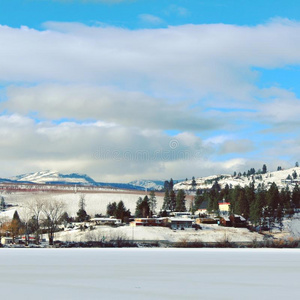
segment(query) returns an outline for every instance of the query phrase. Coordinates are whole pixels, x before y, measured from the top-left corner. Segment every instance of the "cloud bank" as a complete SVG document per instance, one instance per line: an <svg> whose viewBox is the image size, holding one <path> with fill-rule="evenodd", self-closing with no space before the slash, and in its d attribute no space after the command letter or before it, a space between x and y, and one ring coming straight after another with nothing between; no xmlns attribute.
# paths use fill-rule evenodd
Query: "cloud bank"
<svg viewBox="0 0 300 300"><path fill-rule="evenodd" d="M13 175L20 172L54 168L63 171L84 171L99 180L124 181L142 177L149 178L187 177L205 175L214 172L231 172L236 168L246 168L255 162L260 164L272 154L272 158L280 160L282 153L296 160L298 150L300 101L295 93L276 86L259 87L260 69L278 69L288 66L298 66L300 62L300 23L277 19L264 24L251 27L220 24L171 26L163 29L130 30L113 27L91 27L78 23L65 23L47 22L41 31L26 27L16 28L0 26L1 53L0 60L0 78L2 85L0 109L1 109L0 146L4 174ZM280 148L278 139L289 145L289 149ZM175 149L170 146L172 139L176 145Z"/></svg>

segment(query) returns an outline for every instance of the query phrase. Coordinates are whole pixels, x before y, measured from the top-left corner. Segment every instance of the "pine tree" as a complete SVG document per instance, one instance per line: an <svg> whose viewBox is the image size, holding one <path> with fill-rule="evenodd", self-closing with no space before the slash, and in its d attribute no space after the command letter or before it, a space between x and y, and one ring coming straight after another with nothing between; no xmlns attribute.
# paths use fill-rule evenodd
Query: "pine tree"
<svg viewBox="0 0 300 300"><path fill-rule="evenodd" d="M172 190L173 190L174 183L172 178L171 177L169 184L169 189Z"/></svg>
<svg viewBox="0 0 300 300"><path fill-rule="evenodd" d="M194 175L192 178L192 189L195 190L197 185Z"/></svg>
<svg viewBox="0 0 300 300"><path fill-rule="evenodd" d="M168 188L167 190L165 190L164 200L162 208L162 210L168 211L166 210L171 210L171 200Z"/></svg>
<svg viewBox="0 0 300 300"><path fill-rule="evenodd" d="M151 218L155 213L155 211L157 204L157 200L155 194L154 190L153 192L152 190L149 195L149 205Z"/></svg>
<svg viewBox="0 0 300 300"><path fill-rule="evenodd" d="M176 205L176 195L173 189L172 191L171 189L170 194L170 209L171 211L175 211Z"/></svg>
<svg viewBox="0 0 300 300"><path fill-rule="evenodd" d="M296 184L293 190L292 197L292 202L295 208L300 208L300 190L298 186L298 184Z"/></svg>
<svg viewBox="0 0 300 300"><path fill-rule="evenodd" d="M79 209L77 213L77 221L80 222L88 221L90 218L90 217L87 213L85 209L86 204L85 203L85 195L83 194L80 195L79 204Z"/></svg>
<svg viewBox="0 0 300 300"><path fill-rule="evenodd" d="M267 192L266 197L267 207L266 211L269 223L269 228L271 229L273 226L276 219L276 211L278 207L280 200L279 192L276 184L273 182L270 188Z"/></svg>
<svg viewBox="0 0 300 300"><path fill-rule="evenodd" d="M0 205L0 209L3 210L6 208L6 204L3 196L2 195Z"/></svg>
<svg viewBox="0 0 300 300"><path fill-rule="evenodd" d="M107 212L106 212L108 216L116 216L117 203L115 202L111 203L110 202L107 206Z"/></svg>
<svg viewBox="0 0 300 300"><path fill-rule="evenodd" d="M127 210L122 200L117 204L116 213L116 217L117 219L121 219L123 221L121 222L127 221L127 220L130 216L131 214L129 210Z"/></svg>
<svg viewBox="0 0 300 300"><path fill-rule="evenodd" d="M262 168L262 174L266 174L267 172L267 166L264 164Z"/></svg>
<svg viewBox="0 0 300 300"><path fill-rule="evenodd" d="M186 197L184 190L180 189L177 194L176 197L176 204L175 211L180 212L184 212L186 211L185 200L185 195Z"/></svg>
<svg viewBox="0 0 300 300"><path fill-rule="evenodd" d="M144 218L149 217L150 212L149 201L148 196L146 195L143 200L140 196L139 198L136 205L136 209L135 216L138 217L142 217Z"/></svg>
<svg viewBox="0 0 300 300"><path fill-rule="evenodd" d="M194 198L193 206L192 211L194 212L199 209L204 200L204 198L201 194L201 191L198 189L197 188L196 194Z"/></svg>
<svg viewBox="0 0 300 300"><path fill-rule="evenodd" d="M164 183L164 191L171 189L170 188L169 184L170 185L169 183L170 182L166 180Z"/></svg>

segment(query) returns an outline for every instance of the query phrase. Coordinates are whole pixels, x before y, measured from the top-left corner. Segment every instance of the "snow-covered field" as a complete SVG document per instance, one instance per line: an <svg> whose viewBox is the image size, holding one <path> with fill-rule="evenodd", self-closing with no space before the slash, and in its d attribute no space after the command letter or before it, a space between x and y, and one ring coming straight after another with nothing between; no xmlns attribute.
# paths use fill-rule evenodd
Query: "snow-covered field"
<svg viewBox="0 0 300 300"><path fill-rule="evenodd" d="M127 192L121 193L104 193L88 193L84 194L86 207L85 208L88 214L92 217L96 214L106 214L106 209L108 204L115 201L118 202L121 200L123 201L127 209L130 209L131 213L135 213L136 203L139 197L146 197L144 192L139 193L137 192L131 194ZM76 216L76 212L78 211L79 207L78 205L81 193L30 193L19 193L5 194L4 196L6 203L16 204L20 206L17 210L19 211L25 202L35 197L41 197L45 199L53 199L62 200L66 205L66 210L70 216ZM163 202L163 196L157 196L157 207L158 211L161 207Z"/></svg>
<svg viewBox="0 0 300 300"><path fill-rule="evenodd" d="M63 241L99 241L103 237L107 240L113 240L119 237L130 240L143 241L158 241L181 242L185 241L188 242L222 242L226 240L230 242L244 242L263 241L263 235L254 232L250 232L247 228L227 228L216 225L202 225L203 229L197 231L194 229L178 230L174 231L165 227L142 227L144 226L134 227L126 226L115 228L107 226L99 226L94 230L91 231L87 230L84 232L77 230L67 231L61 232L56 234L56 239Z"/></svg>
<svg viewBox="0 0 300 300"><path fill-rule="evenodd" d="M0 275L1 298L6 299L140 299L242 299L298 299L300 292L299 278L300 270L300 250L240 249L0 249L1 262Z"/></svg>

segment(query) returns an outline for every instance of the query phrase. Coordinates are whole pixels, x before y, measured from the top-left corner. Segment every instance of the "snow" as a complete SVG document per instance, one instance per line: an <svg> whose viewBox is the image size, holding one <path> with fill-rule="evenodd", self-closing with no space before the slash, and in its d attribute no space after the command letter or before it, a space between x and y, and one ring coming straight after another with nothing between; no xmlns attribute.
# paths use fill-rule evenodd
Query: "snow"
<svg viewBox="0 0 300 300"><path fill-rule="evenodd" d="M164 227L138 226L134 227L130 226L125 226L114 228L107 226L98 226L92 231L88 230L84 231L76 230L66 231L57 233L54 237L58 240L71 242L72 241L80 242L89 241L100 241L104 236L106 240L113 240L121 237L128 240L143 241L160 241L179 242L183 241L196 242L221 242L227 240L230 242L244 242L263 241L263 235L255 232L251 232L245 228L232 228L219 226L215 224L207 224L205 225L201 224L202 230L189 229L181 230L174 230Z"/></svg>
<svg viewBox="0 0 300 300"><path fill-rule="evenodd" d="M285 187L287 184L283 182L288 176L288 175L292 176L294 170L298 176L296 180L300 180L299 178L300 174L300 167L294 167L284 170L276 171L272 172L268 172L265 174L260 174L262 178L260 180L259 175L255 175L247 177L242 176L240 177L227 174L213 175L206 177L197 178L196 181L197 185L196 189L207 189L211 188L215 181L217 179L219 184L223 189L227 184L232 187L239 186L244 187L249 185L254 180L255 188L260 184L264 184L266 188L271 185L274 181L278 187L281 188ZM174 190L182 189L189 190L193 190L192 179L187 181L180 182L174 185ZM291 189L294 187L295 183L287 183Z"/></svg>
<svg viewBox="0 0 300 300"><path fill-rule="evenodd" d="M103 192L101 193L88 193L84 194L85 196L86 211L92 218L96 214L106 214L107 205L112 202L118 202L122 200L127 209L130 209L131 213L135 213L136 203L139 197L145 198L145 192L138 193L138 192L131 194L127 192L123 193L122 192L116 193L107 193ZM45 199L55 199L63 201L66 205L65 209L70 216L75 216L79 208L78 205L81 193L32 193L26 192L24 193L19 193L5 194L4 197L6 202L12 204L16 204L21 206L29 200L35 197L41 197ZM157 200L157 210L159 210L162 205L163 201L163 196L156 196ZM16 208L19 213L20 207Z"/></svg>
<svg viewBox="0 0 300 300"><path fill-rule="evenodd" d="M0 254L6 258L1 260L0 276L1 298L6 299L117 299L241 299L297 299L300 293L299 276L300 269L299 250L257 249L0 249Z"/></svg>
<svg viewBox="0 0 300 300"><path fill-rule="evenodd" d="M138 180L130 182L129 183L129 184L140 187L144 187L145 189L152 190L159 190L163 189L164 185L164 181L146 180Z"/></svg>
<svg viewBox="0 0 300 300"><path fill-rule="evenodd" d="M84 174L80 174L74 173L67 175L60 174L60 173L56 171L52 171L46 170L48 171L43 171L32 173L25 174L16 176L9 179L21 182L29 182L41 184L44 184L48 182L67 182L71 184L79 183L82 184L90 184L94 183L94 180Z"/></svg>

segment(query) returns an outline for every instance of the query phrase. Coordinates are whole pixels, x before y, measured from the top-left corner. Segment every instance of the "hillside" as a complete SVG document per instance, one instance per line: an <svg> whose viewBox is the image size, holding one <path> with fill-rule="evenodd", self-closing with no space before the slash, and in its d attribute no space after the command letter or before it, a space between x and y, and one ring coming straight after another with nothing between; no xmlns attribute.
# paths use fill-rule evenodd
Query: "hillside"
<svg viewBox="0 0 300 300"><path fill-rule="evenodd" d="M55 171L51 171L47 170L33 173L28 173L15 176L8 179L4 178L0 178L0 182L5 183L25 183L59 185L75 185L91 186L116 188L120 189L143 190L162 190L164 181L139 180L133 181L129 183L114 183L98 182L93 179L85 174L72 173L70 174L62 174Z"/></svg>
<svg viewBox="0 0 300 300"><path fill-rule="evenodd" d="M162 190L164 186L164 181L154 180L136 180L128 183L134 186L141 187L143 187L144 189L151 190Z"/></svg>
<svg viewBox="0 0 300 300"><path fill-rule="evenodd" d="M70 184L91 185L95 185L96 183L93 179L88 176L84 174L81 174L73 173L65 175L55 171L50 171L46 170L48 171L44 171L19 175L11 178L9 179L18 182L27 182L39 184Z"/></svg>
<svg viewBox="0 0 300 300"><path fill-rule="evenodd" d="M248 185L253 182L256 188L259 184L263 184L267 189L274 181L279 188L288 186L293 187L296 183L300 184L300 167L295 167L293 168L272 172L268 172L265 174L257 174L249 176L235 176L226 174L214 175L206 177L201 177L196 179L196 185L194 188L192 185L192 180L184 181L178 183L174 185L174 189L177 190L182 189L186 190L203 189L210 189L216 180L223 189L227 183L229 187L233 187L238 186L244 187ZM292 174L295 172L297 173L297 178L290 180L286 180L289 175L293 178Z"/></svg>

